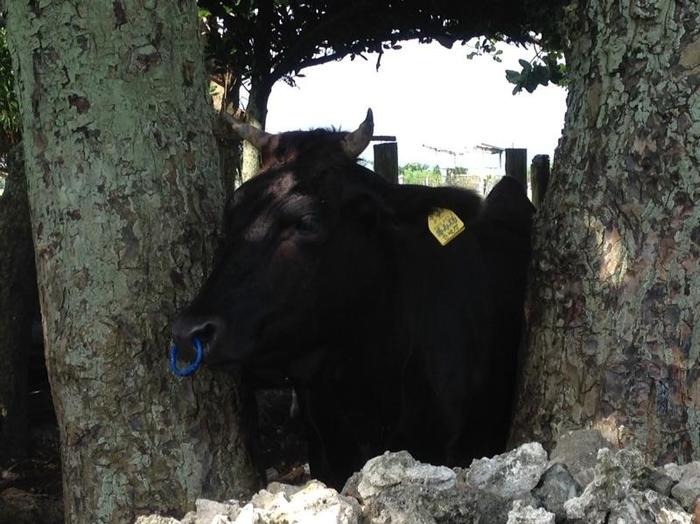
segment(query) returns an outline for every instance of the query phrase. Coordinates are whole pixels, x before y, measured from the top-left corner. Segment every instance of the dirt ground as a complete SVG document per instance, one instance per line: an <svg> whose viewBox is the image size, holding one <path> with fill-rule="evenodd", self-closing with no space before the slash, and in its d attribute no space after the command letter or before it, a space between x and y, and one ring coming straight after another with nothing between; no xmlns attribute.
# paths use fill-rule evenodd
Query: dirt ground
<svg viewBox="0 0 700 524"><path fill-rule="evenodd" d="M0 464L0 524L63 524L62 485L61 477L59 437L47 382L35 385L30 397L30 444L28 457L8 464ZM259 468L265 472L267 483L275 480L298 485L308 480L306 443L301 418L291 416L292 394L290 389L260 391L256 393L259 420L258 453Z"/></svg>
<svg viewBox="0 0 700 524"><path fill-rule="evenodd" d="M0 464L0 524L63 524L62 486L60 460L59 436L47 382L30 392L28 409L29 435L28 457L13 460L6 464Z"/></svg>
<svg viewBox="0 0 700 524"><path fill-rule="evenodd" d="M300 484L309 479L307 451L307 446L303 424L300 416L291 414L293 398L291 389L261 390L256 395L259 417L259 460L265 473L267 482L280 481L290 484Z"/></svg>

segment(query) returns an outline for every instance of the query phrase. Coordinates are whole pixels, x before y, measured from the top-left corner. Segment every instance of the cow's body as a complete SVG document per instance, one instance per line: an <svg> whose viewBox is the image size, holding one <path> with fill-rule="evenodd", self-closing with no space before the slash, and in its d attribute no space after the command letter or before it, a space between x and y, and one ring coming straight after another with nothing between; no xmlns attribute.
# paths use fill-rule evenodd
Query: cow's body
<svg viewBox="0 0 700 524"><path fill-rule="evenodd" d="M194 302L174 321L174 339L183 347L196 334L208 343L206 360L211 364L232 362L267 381L290 380L296 387L308 430L311 471L314 476L338 487L369 458L389 449L407 449L419 460L448 465L466 465L473 458L503 450L507 436L521 327L532 209L522 187L512 179L502 179L483 204L474 194L457 189L391 185L338 151L336 133L317 132L291 137L303 144L236 191L227 211L225 248L214 272ZM427 216L437 208L452 209L466 225L466 230L443 247L427 228Z"/></svg>

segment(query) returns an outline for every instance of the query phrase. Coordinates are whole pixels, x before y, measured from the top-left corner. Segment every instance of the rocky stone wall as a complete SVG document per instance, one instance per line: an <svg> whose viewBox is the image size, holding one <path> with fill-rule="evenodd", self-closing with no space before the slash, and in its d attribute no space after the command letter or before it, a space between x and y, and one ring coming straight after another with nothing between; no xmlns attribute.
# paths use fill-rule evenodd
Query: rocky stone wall
<svg viewBox="0 0 700 524"><path fill-rule="evenodd" d="M663 467L655 467L645 464L640 452L633 449L616 449L595 430L581 430L564 435L549 456L539 443L529 443L502 455L473 461L468 469L435 466L418 462L405 451L386 453L367 462L360 472L353 474L340 494L317 481L311 481L303 486L292 486L274 482L247 501L218 502L199 499L195 509L180 520L155 515L140 517L135 524L280 524L311 523L364 524L414 523L547 524L561 523L582 524L643 524L648 523L683 524L700 523L700 461L684 465L669 464Z"/></svg>

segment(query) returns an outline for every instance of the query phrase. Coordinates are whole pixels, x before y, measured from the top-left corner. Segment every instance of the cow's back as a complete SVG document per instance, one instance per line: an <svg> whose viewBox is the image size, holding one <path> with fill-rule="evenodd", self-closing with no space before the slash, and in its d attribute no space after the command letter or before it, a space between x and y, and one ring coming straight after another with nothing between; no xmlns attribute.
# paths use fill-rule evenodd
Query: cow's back
<svg viewBox="0 0 700 524"><path fill-rule="evenodd" d="M485 418L491 421L484 430L484 442L492 442L501 450L505 447L511 419L519 355L522 350L525 324L524 317L524 303L528 270L531 253L531 230L534 208L526 195L523 186L513 178L504 177L493 189L486 199L477 227L479 239L489 276L489 294L493 300L493 315L488 326L491 331L491 368L489 372L491 379L489 406Z"/></svg>

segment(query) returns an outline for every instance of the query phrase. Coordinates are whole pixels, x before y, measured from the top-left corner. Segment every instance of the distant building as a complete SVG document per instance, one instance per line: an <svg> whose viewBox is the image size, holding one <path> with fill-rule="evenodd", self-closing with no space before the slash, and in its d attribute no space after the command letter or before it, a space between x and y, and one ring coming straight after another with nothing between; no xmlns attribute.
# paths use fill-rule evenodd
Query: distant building
<svg viewBox="0 0 700 524"><path fill-rule="evenodd" d="M482 143L470 148L465 148L461 151L454 151L435 147L423 144L423 147L434 152L435 158L434 164L439 166L442 177L442 185L448 185L469 188L483 195L487 194L494 185L504 174L504 148Z"/></svg>

